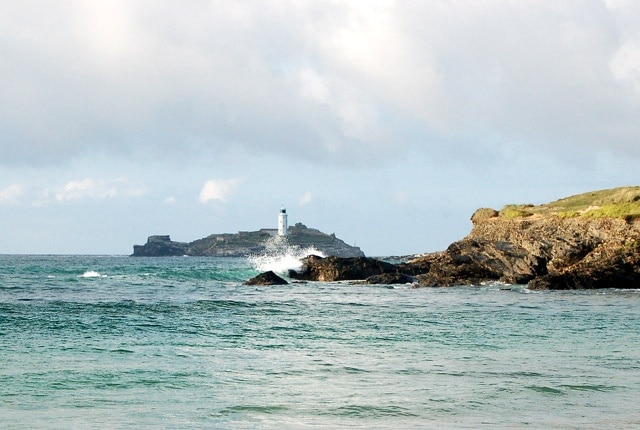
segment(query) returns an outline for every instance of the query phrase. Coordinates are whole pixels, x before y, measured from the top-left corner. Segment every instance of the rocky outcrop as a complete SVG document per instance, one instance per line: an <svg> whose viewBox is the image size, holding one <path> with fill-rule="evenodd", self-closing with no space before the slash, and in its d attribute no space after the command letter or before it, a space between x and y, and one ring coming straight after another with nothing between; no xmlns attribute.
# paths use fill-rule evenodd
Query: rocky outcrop
<svg viewBox="0 0 640 430"><path fill-rule="evenodd" d="M133 256L146 257L173 256L182 256L186 254L188 247L187 243L171 241L170 236L168 235L155 235L149 237L145 245L134 245L134 249Z"/></svg>
<svg viewBox="0 0 640 430"><path fill-rule="evenodd" d="M272 271L267 271L256 276L245 282L244 285L258 285L262 286L277 285L287 285L288 283L287 281L280 277Z"/></svg>
<svg viewBox="0 0 640 430"><path fill-rule="evenodd" d="M366 278L366 284L383 284L387 285L400 284L415 284L417 281L415 277L404 273L395 272L391 273L384 273L370 276Z"/></svg>
<svg viewBox="0 0 640 430"><path fill-rule="evenodd" d="M269 241L276 236L277 230L267 229L263 229L256 231L243 231L233 234L215 234L187 243L171 241L168 235L160 236L151 236L145 245L134 245L134 251L132 256L141 257L173 256L180 255L216 257L242 257L264 253L267 248ZM318 230L309 228L298 222L295 226L289 227L286 240L289 245L305 248L312 247L316 249L324 255L346 257L359 257L364 255L360 248L348 245L333 234L326 234Z"/></svg>
<svg viewBox="0 0 640 430"><path fill-rule="evenodd" d="M194 256L223 257L242 257L254 254L262 253L265 249L265 243L273 236L267 231L262 230L251 232L239 232L235 234L216 234L190 242L187 251L187 255Z"/></svg>
<svg viewBox="0 0 640 430"><path fill-rule="evenodd" d="M515 284L527 284L533 289L640 288L640 221L637 216L608 217L563 216L556 214L517 213L505 216L493 210L483 209L472 216L473 227L471 233L463 239L452 244L444 251L426 254L404 263L392 265L369 259L366 263L344 259L311 257L306 260L301 273L290 275L309 280L365 279L368 283L397 283L414 282L416 286L434 287L439 286L478 285L489 280Z"/></svg>
<svg viewBox="0 0 640 430"><path fill-rule="evenodd" d="M295 225L288 228L288 233L287 240L291 245L298 246L302 248L313 247L317 249L327 256L354 257L364 257L365 255L360 248L354 245L349 245L342 240L337 238L335 234L326 234L316 229L310 228L301 223L296 223Z"/></svg>
<svg viewBox="0 0 640 430"><path fill-rule="evenodd" d="M430 262L432 270L417 277L420 284L427 286L463 284L476 284L483 281L497 280L509 283L529 284L530 288L551 288L556 289L579 288L638 288L640 284L640 222L618 218L586 218L582 217L562 218L555 215L534 215L529 217L508 219L496 217L475 221L472 232L464 239L451 245L441 256L427 255L408 264Z"/></svg>
<svg viewBox="0 0 640 430"><path fill-rule="evenodd" d="M395 273L397 269L393 264L387 263L373 258L363 257L357 257L345 258L334 256L324 258L312 255L303 259L301 269L298 271L290 270L289 275L292 279L321 281L328 282L348 280L361 280L375 275L379 275L383 273Z"/></svg>

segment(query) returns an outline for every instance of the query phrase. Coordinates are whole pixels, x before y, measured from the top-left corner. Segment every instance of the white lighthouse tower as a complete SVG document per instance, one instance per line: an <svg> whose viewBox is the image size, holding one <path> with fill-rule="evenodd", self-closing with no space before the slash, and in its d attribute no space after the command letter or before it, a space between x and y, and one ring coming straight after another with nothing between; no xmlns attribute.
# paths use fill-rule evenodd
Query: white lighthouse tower
<svg viewBox="0 0 640 430"><path fill-rule="evenodd" d="M279 214L278 219L278 236L287 236L288 225L286 209L282 207Z"/></svg>

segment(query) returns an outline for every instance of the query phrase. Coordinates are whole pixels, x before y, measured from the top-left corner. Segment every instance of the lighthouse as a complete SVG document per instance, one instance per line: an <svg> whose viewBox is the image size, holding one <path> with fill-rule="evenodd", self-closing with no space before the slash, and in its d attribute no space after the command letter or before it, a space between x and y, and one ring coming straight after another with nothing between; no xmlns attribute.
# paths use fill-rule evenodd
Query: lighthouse
<svg viewBox="0 0 640 430"><path fill-rule="evenodd" d="M286 208L282 207L279 214L278 219L278 236L287 236L287 232L288 226Z"/></svg>

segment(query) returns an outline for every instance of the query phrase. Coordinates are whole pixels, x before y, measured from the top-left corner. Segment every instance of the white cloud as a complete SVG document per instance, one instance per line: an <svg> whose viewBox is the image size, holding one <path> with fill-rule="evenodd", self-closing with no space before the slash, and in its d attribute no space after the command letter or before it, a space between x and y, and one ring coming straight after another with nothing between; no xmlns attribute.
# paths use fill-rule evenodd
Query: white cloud
<svg viewBox="0 0 640 430"><path fill-rule="evenodd" d="M59 164L96 150L118 155L136 153L171 159L186 154L217 154L235 145L253 153L302 158L318 163L360 164L364 161L382 163L401 153L408 139L419 143L427 154L455 143L473 147L479 134L507 142L547 143L550 151L573 149L589 144L602 147L614 137L623 144L605 147L609 151L634 150L640 137L639 93L628 94L629 83L638 87L638 18L636 2L627 0L538 2L489 0L480 2L309 1L287 0L235 2L222 1L194 2L166 1L151 8L142 0L115 0L107 2L53 2L43 5L35 0L4 2L0 16L0 44L3 48L3 78L0 82L0 118L2 163Z"/></svg>
<svg viewBox="0 0 640 430"><path fill-rule="evenodd" d="M311 202L313 198L313 196L311 192L310 191L306 191L301 197L299 200L299 205L303 206Z"/></svg>
<svg viewBox="0 0 640 430"><path fill-rule="evenodd" d="M441 67L436 57L437 37L422 34L405 25L414 17L404 15L417 13L425 26L440 24L436 16L443 13L441 7L428 7L424 10L408 11L403 7L388 1L376 2L349 2L341 11L341 19L334 21L324 36L316 35L314 42L318 44L324 60L334 74L345 80L346 87L359 90L361 94L349 104L363 105L375 102L382 103L387 107L424 120L435 121L434 116L443 100Z"/></svg>
<svg viewBox="0 0 640 430"><path fill-rule="evenodd" d="M243 178L231 178L229 179L224 179L210 180L206 181L201 190L199 196L199 201L204 204L215 199L221 202L226 202L232 193L240 186L243 181Z"/></svg>
<svg viewBox="0 0 640 430"><path fill-rule="evenodd" d="M7 205L16 204L19 202L19 198L23 195L24 191L23 186L19 184L12 184L0 190L0 205Z"/></svg>
<svg viewBox="0 0 640 430"><path fill-rule="evenodd" d="M169 196L164 199L164 203L169 205L174 204L178 201L177 200L175 196Z"/></svg>
<svg viewBox="0 0 640 430"><path fill-rule="evenodd" d="M624 44L617 52L611 61L610 66L613 76L620 81L627 81L632 85L636 92L640 93L640 45Z"/></svg>
<svg viewBox="0 0 640 430"><path fill-rule="evenodd" d="M300 91L303 96L310 99L319 104L325 104L329 102L329 90L324 78L318 75L317 71L306 68L300 71Z"/></svg>
<svg viewBox="0 0 640 430"><path fill-rule="evenodd" d="M116 189L108 185L103 181L95 180L91 178L87 178L77 181L71 181L64 185L65 186L54 194L57 201L77 200L87 198L100 198L115 197L117 193Z"/></svg>
<svg viewBox="0 0 640 430"><path fill-rule="evenodd" d="M119 197L139 197L145 193L145 188L132 183L127 178L107 179L100 179L86 178L81 180L67 182L63 187L53 190L53 194L56 201L61 202L86 199L105 199Z"/></svg>
<svg viewBox="0 0 640 430"><path fill-rule="evenodd" d="M604 0L604 3L607 8L611 9L615 9L624 8L630 5L631 5L634 0Z"/></svg>

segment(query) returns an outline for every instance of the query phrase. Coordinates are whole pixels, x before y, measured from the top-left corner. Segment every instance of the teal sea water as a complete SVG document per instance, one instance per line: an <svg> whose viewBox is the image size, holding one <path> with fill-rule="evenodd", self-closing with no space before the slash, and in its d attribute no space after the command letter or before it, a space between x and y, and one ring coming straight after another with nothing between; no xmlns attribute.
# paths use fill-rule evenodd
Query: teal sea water
<svg viewBox="0 0 640 430"><path fill-rule="evenodd" d="M640 428L640 290L607 290L583 292L533 292L521 287L493 285L439 289L412 289L407 286L371 286L342 283L306 283L272 287L247 287L241 283L258 273L248 259L171 258L143 259L115 256L0 256L0 428L39 428L296 428L591 428Z"/></svg>

